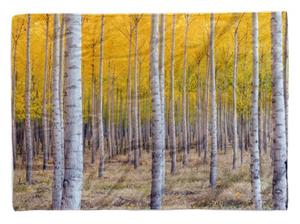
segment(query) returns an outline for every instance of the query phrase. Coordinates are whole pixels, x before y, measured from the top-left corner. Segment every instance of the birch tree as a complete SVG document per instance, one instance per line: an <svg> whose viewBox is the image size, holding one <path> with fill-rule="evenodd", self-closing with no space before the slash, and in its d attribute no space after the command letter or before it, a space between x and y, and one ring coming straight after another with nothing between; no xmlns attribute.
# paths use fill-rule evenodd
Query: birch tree
<svg viewBox="0 0 300 224"><path fill-rule="evenodd" d="M177 150L176 143L176 139L175 120L175 114L174 95L174 65L175 41L175 33L176 21L176 17L175 13L172 17L172 23L171 42L171 57L170 80L170 125L169 123L170 127L169 126L170 132L170 146L172 158L171 163L171 174L175 176L176 170L176 148Z"/></svg>
<svg viewBox="0 0 300 224"><path fill-rule="evenodd" d="M211 86L210 90L211 104L211 152L210 173L210 184L212 188L216 188L217 174L217 119L216 102L215 71L214 50L214 39L215 31L214 18L214 14L212 13L210 17L210 55L210 68Z"/></svg>
<svg viewBox="0 0 300 224"><path fill-rule="evenodd" d="M198 151L198 155L200 156L201 150L201 145L200 147L201 141L201 119L201 107L202 109L201 102L201 80L200 73L201 75L200 69L201 57L202 56L198 55L197 62L197 107L196 124L196 151Z"/></svg>
<svg viewBox="0 0 300 224"><path fill-rule="evenodd" d="M30 186L32 183L32 164L33 156L32 139L31 118L31 109L30 111L31 103L31 69L30 62L31 64L30 55L30 36L31 20L31 16L32 15L28 14L27 19L27 24L26 45L26 71L25 92L25 114L26 112L25 119L25 123L26 145L26 181Z"/></svg>
<svg viewBox="0 0 300 224"><path fill-rule="evenodd" d="M97 131L96 120L97 120L96 113L96 89L95 85L96 81L95 76L95 51L96 43L97 42L93 41L92 46L92 78L91 82L92 86L92 113L91 117L92 123L92 147L91 160L91 164L94 164L95 162L96 152L98 135Z"/></svg>
<svg viewBox="0 0 300 224"><path fill-rule="evenodd" d="M64 80L64 69L65 59L64 54L65 56L64 48L65 38L65 19L63 14L59 17L61 17L60 35L59 42L60 47L59 58L59 64L60 62L59 71L59 105L60 109L61 125L61 140L63 156L64 156L64 131L63 112L64 114L63 105L63 100Z"/></svg>
<svg viewBox="0 0 300 224"><path fill-rule="evenodd" d="M43 135L43 169L46 170L48 169L48 143L49 139L48 130L48 123L47 100L47 95L48 75L48 42L49 22L49 15L46 15L46 31L45 50L45 56L44 73L44 77L43 96L43 109L42 107L43 113L42 117Z"/></svg>
<svg viewBox="0 0 300 224"><path fill-rule="evenodd" d="M237 155L238 143L237 121L237 117L236 94L236 81L237 77L238 59L238 21L237 17L235 23L234 41L234 52L233 79L233 87L232 85L233 91L232 90L233 94L233 154L232 167L234 171L236 168Z"/></svg>
<svg viewBox="0 0 300 224"><path fill-rule="evenodd" d="M138 92L137 86L138 78L137 79L138 73L138 24L141 18L142 17L137 15L133 17L134 23L134 34L135 38L134 53L134 94L133 117L134 123L133 121L134 128L133 126L134 136L134 167L136 170L139 166L139 144L138 139L139 141L138 135L139 137L138 130L138 96L137 92Z"/></svg>
<svg viewBox="0 0 300 224"><path fill-rule="evenodd" d="M111 159L113 155L112 152L112 146L113 148L112 140L111 135L112 137L111 130L111 97L111 86L112 86L110 70L111 70L110 59L108 65L107 77L107 81L108 85L107 90L107 143L109 154L109 159Z"/></svg>
<svg viewBox="0 0 300 224"><path fill-rule="evenodd" d="M188 40L189 20L189 15L185 15L185 24L184 43L184 54L183 73L183 94L182 105L183 115L182 119L183 137L182 135L183 141L183 165L187 165L188 160L187 158L188 154L187 135L187 117L186 98L186 86L187 80L186 82L187 70L187 48Z"/></svg>
<svg viewBox="0 0 300 224"><path fill-rule="evenodd" d="M104 139L103 120L103 50L104 30L104 15L102 15L101 18L101 26L100 31L101 29L100 38L100 53L99 72L99 145L100 157L99 164L98 177L102 177L104 174L104 167L105 157L104 146L105 144Z"/></svg>
<svg viewBox="0 0 300 224"><path fill-rule="evenodd" d="M207 109L205 113L205 133L205 142L204 151L204 155L203 159L206 164L207 160L208 145L209 131L209 95L209 83L211 79L210 76L210 61L208 53L207 52L206 69L206 76L205 93L205 106Z"/></svg>
<svg viewBox="0 0 300 224"><path fill-rule="evenodd" d="M62 132L60 108L59 76L60 70L60 19L58 14L54 14L54 22L53 45L53 66L52 73L53 71L52 80L52 118L53 120L52 125L52 129L53 139L52 137L53 144L52 144L54 156L53 160L54 164L53 184L52 199L52 209L61 209L62 190L62 186L64 166L64 154L62 144Z"/></svg>
<svg viewBox="0 0 300 224"><path fill-rule="evenodd" d="M159 36L158 34L159 30L159 26L158 22L159 18L159 15L155 14L151 16L151 23L150 64L151 91L152 99L152 113L153 121L152 119L153 140L152 163L152 172L151 195L151 200L150 205L151 209L160 209L162 202L162 165L161 167L163 148L165 139L163 135L162 115L161 110L160 92L159 83Z"/></svg>
<svg viewBox="0 0 300 224"><path fill-rule="evenodd" d="M260 166L259 139L259 134L258 130L259 130L258 116L259 96L258 98L259 92L259 57L258 53L259 49L258 40L259 40L258 33L258 14L253 12L252 17L252 41L253 67L252 90L252 97L251 120L251 133L250 137L251 151L251 177L253 200L256 209L262 209L261 187L260 174Z"/></svg>
<svg viewBox="0 0 300 224"><path fill-rule="evenodd" d="M282 29L282 19L281 12L272 12L271 19L271 42L272 50L271 48L272 56L272 116L273 134L272 138L273 164L273 208L280 210L287 210L287 156L285 120L285 112L284 89L284 85L283 62Z"/></svg>
<svg viewBox="0 0 300 224"><path fill-rule="evenodd" d="M110 104L111 104L110 109L111 118L110 122L111 132L110 136L111 140L112 156L115 156L116 152L115 135L115 125L114 121L115 117L115 111L114 107L115 103L115 75L116 77L115 70L115 66L114 64L111 80L111 90L110 99L111 97Z"/></svg>
<svg viewBox="0 0 300 224"><path fill-rule="evenodd" d="M165 117L165 78L165 65L164 67L165 61L165 17L162 13L160 16L159 34L159 77L160 95L162 119L161 124L162 122L162 131L163 131L162 135L165 136L166 132ZM165 138L163 142L162 163L161 161L162 169L162 190L164 190L165 178L165 142L166 144Z"/></svg>
<svg viewBox="0 0 300 224"><path fill-rule="evenodd" d="M287 150L288 148L288 108L289 90L289 55L288 30L288 16L286 12L285 24L284 43L284 93L285 111L285 117L286 123L285 121L286 129L286 138Z"/></svg>
<svg viewBox="0 0 300 224"><path fill-rule="evenodd" d="M131 95L131 57L132 39L132 24L130 21L129 39L128 58L128 69L127 88L127 103L128 109L127 113L128 119L128 157L128 163L131 163L132 158L131 154L132 146L132 116Z"/></svg>
<svg viewBox="0 0 300 224"><path fill-rule="evenodd" d="M63 186L62 209L80 209L81 201L81 194L83 179L83 155L82 132L82 105L81 72L81 16L77 14L65 14L66 36L66 63L67 63L65 75L64 111L65 111L64 117L65 121L64 129L65 137L65 148L66 152L65 157L65 168Z"/></svg>

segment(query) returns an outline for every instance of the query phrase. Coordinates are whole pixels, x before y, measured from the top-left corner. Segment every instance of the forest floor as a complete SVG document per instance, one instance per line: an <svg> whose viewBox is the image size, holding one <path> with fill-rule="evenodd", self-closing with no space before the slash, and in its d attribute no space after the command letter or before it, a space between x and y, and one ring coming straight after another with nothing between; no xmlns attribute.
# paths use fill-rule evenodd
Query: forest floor
<svg viewBox="0 0 300 224"><path fill-rule="evenodd" d="M182 167L180 160L181 156L178 154L177 173L175 176L170 175L170 157L167 151L166 156L166 181L165 192L163 202L163 209L189 209L193 208L212 209L254 209L251 199L250 158L249 152L244 152L244 161L242 165L238 160L238 167L236 171L232 171L231 167L232 159L231 150L227 150L227 154L220 152L218 155L218 177L216 190L212 191L209 187L209 161L204 164L203 157L199 158L192 148L189 157L189 163L187 167ZM85 153L84 178L84 182L82 196L82 209L149 209L151 186L151 154L143 151L140 166L136 171L132 165L126 164L127 156L121 155L117 156L105 165L105 174L103 178L98 178L98 163L90 164L90 153ZM48 171L43 171L42 166L42 155L34 160L33 179L33 185L27 186L25 180L25 166L19 161L16 169L14 173L13 200L14 210L42 209L51 209L52 165L49 165ZM272 203L272 175L270 155L262 154L261 172L262 176L261 180L264 209L271 209Z"/></svg>

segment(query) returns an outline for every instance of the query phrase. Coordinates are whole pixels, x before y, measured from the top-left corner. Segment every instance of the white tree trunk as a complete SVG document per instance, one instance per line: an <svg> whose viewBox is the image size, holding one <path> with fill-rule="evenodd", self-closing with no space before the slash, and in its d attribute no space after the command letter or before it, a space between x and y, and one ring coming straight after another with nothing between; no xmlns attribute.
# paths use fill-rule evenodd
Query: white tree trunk
<svg viewBox="0 0 300 224"><path fill-rule="evenodd" d="M62 209L80 209L81 201L81 194L83 179L83 156L82 133L82 100L81 77L81 16L76 14L65 14L66 32L66 64L65 80L64 108L65 114L64 113L65 122L64 129L65 139L65 148L66 152L65 161L65 171L63 185L63 192Z"/></svg>
<svg viewBox="0 0 300 224"><path fill-rule="evenodd" d="M284 44L284 85L285 111L285 116L286 124L285 122L286 128L286 137L287 151L288 149L288 109L289 91L289 55L288 30L288 16L286 12L285 25Z"/></svg>
<svg viewBox="0 0 300 224"><path fill-rule="evenodd" d="M144 146L143 140L142 123L142 119L141 115L142 111L141 110L141 86L142 68L142 62L140 59L139 63L138 80L138 93L137 93L139 101L138 102L138 130L139 140L138 138L139 146L139 159L141 158L142 154L142 150Z"/></svg>
<svg viewBox="0 0 300 224"><path fill-rule="evenodd" d="M65 65L64 67L65 55L64 49L65 43L65 22L64 15L61 15L61 19L60 38L60 48L59 59L60 63L59 76L59 94L60 110L61 122L61 126L62 150L64 154L64 124L63 119L64 121L63 115L64 111L63 110L63 102L64 84L64 73Z"/></svg>
<svg viewBox="0 0 300 224"><path fill-rule="evenodd" d="M136 17L134 17L135 22L134 20L135 25L134 30L135 37L134 50L134 87L133 114L133 129L134 143L133 141L134 147L134 167L136 170L139 166L139 161L138 132L138 102L137 85L138 79L137 81L138 71L138 18Z"/></svg>
<svg viewBox="0 0 300 224"><path fill-rule="evenodd" d="M262 209L261 185L260 176L260 164L259 141L259 129L258 116L259 96L258 98L259 92L259 57L258 32L259 25L258 24L258 14L253 12L252 17L252 32L253 66L252 90L252 97L251 120L251 132L250 136L251 154L251 177L253 200L256 209Z"/></svg>
<svg viewBox="0 0 300 224"><path fill-rule="evenodd" d="M273 164L273 208L276 209L283 210L287 209L287 159L286 142L285 113L284 90L284 85L283 78L284 80L283 67L283 62L282 29L282 19L281 12L273 12L271 18L271 29L272 63L272 116L273 134L272 138Z"/></svg>
<svg viewBox="0 0 300 224"><path fill-rule="evenodd" d="M159 26L158 22L159 16L156 14L151 16L151 37L150 60L150 73L151 83L152 105L152 115L153 119L152 123L153 137L152 165L152 173L151 196L151 209L160 209L162 201L162 172L162 165L161 167L163 148L165 139L163 135L163 126L161 122L162 121L161 104L160 96L159 79L159 36L158 34L159 30Z"/></svg>
<svg viewBox="0 0 300 224"><path fill-rule="evenodd" d="M62 131L61 133L62 128L61 123L62 123L61 119L59 83L60 67L60 19L58 14L54 14L54 22L53 45L53 57L52 94L52 132L53 136L52 140L53 144L52 143L54 158L53 157L54 167L53 181L52 200L52 209L61 209L62 190L62 186L64 166L64 154L62 144Z"/></svg>
<svg viewBox="0 0 300 224"><path fill-rule="evenodd" d="M113 155L112 154L112 146L111 129L111 84L112 86L111 82L110 65L110 60L108 64L107 81L107 116L107 143L109 154L109 160L111 159Z"/></svg>
<svg viewBox="0 0 300 224"><path fill-rule="evenodd" d="M237 119L236 92L236 81L237 77L238 59L238 21L236 18L236 26L234 36L234 60L233 79L233 154L232 167L234 171L236 168L237 155L238 145L238 140L237 123Z"/></svg>
<svg viewBox="0 0 300 224"><path fill-rule="evenodd" d="M176 143L176 139L175 120L175 114L174 95L174 65L175 41L175 32L176 20L176 16L174 13L172 23L171 46L171 54L170 83L170 142L172 159L171 166L171 174L175 176L176 170L176 148L177 150Z"/></svg>
<svg viewBox="0 0 300 224"><path fill-rule="evenodd" d="M114 68L112 75L111 88L111 92L110 96L111 100L110 102L111 106L110 105L111 109L110 113L111 115L111 120L110 124L111 130L110 139L111 137L112 151L112 156L115 156L116 152L115 137L115 125L114 121L115 117L114 114L115 114L114 110L115 100L115 83L114 85L115 79L115 70Z"/></svg>
<svg viewBox="0 0 300 224"><path fill-rule="evenodd" d="M48 42L49 22L49 17L50 16L46 15L46 32L45 51L45 56L44 73L44 77L43 96L43 109L42 107L43 113L42 119L43 133L43 169L46 170L48 169L48 148L49 148L48 144L49 140L48 129L48 123L47 100L47 96L48 76Z"/></svg>
<svg viewBox="0 0 300 224"><path fill-rule="evenodd" d="M201 62L200 59L197 65L197 101L197 110L196 127L196 151L198 151L198 155L200 156L201 150L200 143L201 145L201 138L202 134L201 125L202 121L201 116L201 107L202 109L201 100L201 79L200 74L201 76L200 69L200 64Z"/></svg>
<svg viewBox="0 0 300 224"><path fill-rule="evenodd" d="M32 163L33 157L32 140L31 119L31 113L30 109L31 105L30 99L31 95L31 76L30 55L30 32L31 20L31 16L32 15L28 14L27 21L27 26L26 47L26 71L25 92L25 113L26 113L25 118L25 122L26 144L26 162L27 160L26 167L26 181L30 186L32 183Z"/></svg>
<svg viewBox="0 0 300 224"><path fill-rule="evenodd" d="M187 44L188 40L189 20L189 15L185 15L185 19L186 25L185 24L184 43L184 55L183 74L183 98L182 102L183 118L182 123L183 127L183 164L184 166L187 165L188 161L188 156L187 133L187 119L186 96L186 89L187 63Z"/></svg>
<svg viewBox="0 0 300 224"><path fill-rule="evenodd" d="M132 157L131 153L132 147L132 116L131 95L131 54L132 36L132 23L130 23L129 39L128 58L128 70L127 89L127 103L128 109L127 113L128 119L127 123L128 127L128 163L131 163Z"/></svg>
<svg viewBox="0 0 300 224"><path fill-rule="evenodd" d="M211 136L212 134L211 141L211 152L210 173L210 184L212 188L216 188L217 174L217 118L216 103L216 99L215 78L215 71L214 50L214 37L215 33L214 20L214 14L211 14L210 23L210 65L211 87L210 91L211 101Z"/></svg>
<svg viewBox="0 0 300 224"><path fill-rule="evenodd" d="M101 18L101 22L100 45L100 54L99 73L99 142L100 160L99 165L98 176L101 177L104 175L104 164L105 160L104 147L105 144L104 139L103 120L103 50L104 26L104 15L102 15Z"/></svg>
<svg viewBox="0 0 300 224"><path fill-rule="evenodd" d="M205 114L205 142L204 151L204 155L203 159L206 164L207 160L208 147L209 133L209 97L209 90L210 72L210 61L209 57L207 57L206 64L206 77L205 94L205 108L207 108Z"/></svg>
<svg viewBox="0 0 300 224"><path fill-rule="evenodd" d="M162 13L160 16L160 20L159 33L160 33L159 38L159 69L160 99L161 103L162 123L163 128L162 129L163 133L162 134L164 137L166 133L165 116L165 70L165 65L164 67L165 61L165 17ZM166 142L164 139L163 143L162 162L161 161L162 169L162 191L164 191L165 179L165 150Z"/></svg>
<svg viewBox="0 0 300 224"><path fill-rule="evenodd" d="M96 122L97 122L96 115L96 90L95 85L96 81L95 76L95 64L94 66L95 60L95 45L93 45L92 64L92 103L92 142L91 162L91 164L93 164L95 163L96 152L98 135L97 131L97 127Z"/></svg>

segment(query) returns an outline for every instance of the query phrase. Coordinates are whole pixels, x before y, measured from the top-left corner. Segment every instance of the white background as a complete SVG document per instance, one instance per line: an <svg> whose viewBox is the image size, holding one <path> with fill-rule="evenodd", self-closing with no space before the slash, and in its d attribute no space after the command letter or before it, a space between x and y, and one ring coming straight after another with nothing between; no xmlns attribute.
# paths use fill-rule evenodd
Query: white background
<svg viewBox="0 0 300 224"><path fill-rule="evenodd" d="M300 10L295 1L289 0L215 0L110 0L103 1L97 0L86 0L82 1L70 0L7 0L1 2L0 27L0 134L0 223L45 224L70 223L74 224L111 223L144 223L167 223L178 224L187 223L220 224L228 223L232 224L287 223L299 223L300 215L300 192L300 183L299 167L300 161L300 135L298 114L300 115L298 95L300 91L299 69L300 59L299 55L300 27ZM195 210L147 211L63 211L40 211L14 212L12 205L12 160L11 137L11 74L10 70L11 66L10 56L11 20L13 15L23 13L60 13L64 12L83 13L98 13L163 12L213 12L276 11L288 11L289 21L290 71L289 130L289 156L288 160L289 188L289 208L287 212L271 211L239 211Z"/></svg>

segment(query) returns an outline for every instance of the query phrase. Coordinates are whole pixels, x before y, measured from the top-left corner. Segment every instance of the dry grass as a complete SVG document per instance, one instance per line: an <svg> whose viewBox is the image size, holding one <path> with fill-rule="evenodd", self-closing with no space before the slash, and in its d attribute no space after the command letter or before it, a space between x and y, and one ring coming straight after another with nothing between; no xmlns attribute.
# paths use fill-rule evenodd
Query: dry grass
<svg viewBox="0 0 300 224"><path fill-rule="evenodd" d="M218 183L217 187L213 192L209 187L209 161L205 164L192 150L190 155L189 166L183 167L178 159L177 167L178 173L174 176L170 176L170 159L167 152L166 175L166 184L163 205L163 209L178 209L182 208L187 209L193 208L212 209L254 209L251 200L251 191L249 155L245 153L244 163L239 165L238 169L234 173L231 169L231 163L232 159L230 149L226 155L219 153L218 160ZM151 154L143 153L141 161L141 166L136 170L131 166L126 163L127 157L122 155L117 156L111 161L106 163L105 170L105 176L101 178L97 177L98 164L90 165L90 156L88 152L85 156L84 175L84 183L82 195L82 209L149 209L150 194L151 186ZM13 202L15 210L42 209L51 209L52 166L48 171L42 171L42 158L37 158L34 162L33 178L34 182L32 186L27 186L25 182L25 167L19 164L14 174L14 189ZM264 209L271 209L271 186L272 180L271 163L269 155L263 155L262 162L262 189L264 204Z"/></svg>

